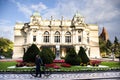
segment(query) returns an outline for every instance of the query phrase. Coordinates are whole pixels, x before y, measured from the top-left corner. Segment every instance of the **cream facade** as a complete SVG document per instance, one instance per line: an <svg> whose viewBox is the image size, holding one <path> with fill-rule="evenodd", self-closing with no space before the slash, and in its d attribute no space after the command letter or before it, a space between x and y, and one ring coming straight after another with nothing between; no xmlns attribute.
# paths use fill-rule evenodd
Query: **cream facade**
<svg viewBox="0 0 120 80"><path fill-rule="evenodd" d="M28 23L16 23L15 27L14 28L14 51L13 58L18 58L23 57L23 55L27 50L30 45L34 43L35 44L40 48L44 46L49 47L53 50L56 55L58 54L59 57L64 57L66 54L66 50L70 47L74 47L77 53L82 45L86 50L86 52L89 58L100 58L99 42L98 33L98 26L94 24L86 24L84 20L84 17L77 13L74 15L72 20L64 20L63 16L61 19L62 20L54 20L52 16L50 20L43 20L39 13L37 12L35 12L30 18L30 22Z"/></svg>

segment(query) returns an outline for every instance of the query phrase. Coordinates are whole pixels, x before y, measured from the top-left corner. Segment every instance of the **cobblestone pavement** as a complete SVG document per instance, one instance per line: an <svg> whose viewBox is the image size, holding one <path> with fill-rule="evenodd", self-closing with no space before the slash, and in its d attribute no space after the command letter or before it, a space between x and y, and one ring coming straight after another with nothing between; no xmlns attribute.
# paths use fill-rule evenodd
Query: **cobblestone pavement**
<svg viewBox="0 0 120 80"><path fill-rule="evenodd" d="M110 80L120 80L120 71L116 71L118 72L102 72L90 73L92 72L86 73L79 73L81 72L77 73L68 73L56 74L58 73L54 74L49 75L51 76L46 77L43 75L42 74L42 78L38 78L37 76L37 78L32 76L29 74L0 74L0 80L81 80L85 79L89 80L87 79L91 80L89 79L93 80L97 80L95 79L100 80L107 80L105 79Z"/></svg>

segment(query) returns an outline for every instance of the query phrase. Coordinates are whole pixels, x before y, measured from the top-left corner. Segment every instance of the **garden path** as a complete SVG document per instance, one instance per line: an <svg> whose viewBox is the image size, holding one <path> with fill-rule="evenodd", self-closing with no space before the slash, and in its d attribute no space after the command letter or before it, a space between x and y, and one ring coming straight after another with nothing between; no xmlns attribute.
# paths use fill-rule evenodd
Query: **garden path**
<svg viewBox="0 0 120 80"><path fill-rule="evenodd" d="M112 72L113 71L109 72L99 72L91 73L93 72L85 73L87 72L82 73L78 72L80 73L65 73L61 74L57 73L56 74L52 74L48 77L46 77L42 75L42 78L38 78L34 77L29 74L0 74L0 80L78 80L83 79L81 80L85 79L89 80L88 79L96 80L96 79L100 80L101 78L101 80L106 79L110 79L119 80L120 78L120 71L116 71Z"/></svg>

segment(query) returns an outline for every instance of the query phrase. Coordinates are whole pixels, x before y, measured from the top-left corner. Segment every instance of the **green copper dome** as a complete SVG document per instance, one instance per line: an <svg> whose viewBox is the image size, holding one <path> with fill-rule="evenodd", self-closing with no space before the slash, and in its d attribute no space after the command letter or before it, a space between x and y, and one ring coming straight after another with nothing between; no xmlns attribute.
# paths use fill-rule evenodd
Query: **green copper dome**
<svg viewBox="0 0 120 80"><path fill-rule="evenodd" d="M33 16L40 16L40 13L37 11L33 13Z"/></svg>

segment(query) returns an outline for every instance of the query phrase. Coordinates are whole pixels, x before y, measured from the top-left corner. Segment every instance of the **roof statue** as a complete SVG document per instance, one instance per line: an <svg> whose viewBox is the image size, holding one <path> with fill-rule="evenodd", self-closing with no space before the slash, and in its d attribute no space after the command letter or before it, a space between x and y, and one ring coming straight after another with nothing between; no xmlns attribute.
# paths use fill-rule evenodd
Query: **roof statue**
<svg viewBox="0 0 120 80"><path fill-rule="evenodd" d="M76 17L84 17L77 11L75 15L73 16Z"/></svg>

